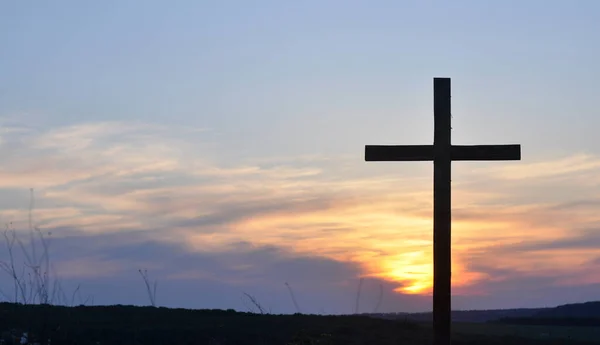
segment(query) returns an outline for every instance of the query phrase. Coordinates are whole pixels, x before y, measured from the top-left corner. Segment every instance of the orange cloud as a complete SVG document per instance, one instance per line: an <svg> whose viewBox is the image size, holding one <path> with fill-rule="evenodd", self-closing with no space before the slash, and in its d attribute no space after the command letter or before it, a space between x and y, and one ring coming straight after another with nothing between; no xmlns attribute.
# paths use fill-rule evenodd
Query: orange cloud
<svg viewBox="0 0 600 345"><path fill-rule="evenodd" d="M394 175L401 167L384 168L367 165L356 156L342 158L311 156L297 160L264 158L246 161L240 166L225 166L196 153L176 132L170 134L162 128L112 123L69 127L39 134L18 149L30 153L5 164L0 173L3 188L39 187L36 195L42 205L35 211L37 222L47 227L73 227L88 233L119 231L125 229L165 229L159 240L183 243L195 251L217 251L239 241L282 247L290 251L358 263L364 274L397 283L398 291L406 293L429 293L432 285L432 176ZM593 207L598 190L597 177L600 170L600 158L589 155L577 155L543 162L496 163L457 168L453 194L454 287L463 292L476 282L497 277L472 265L475 257L491 268L530 272L547 269L559 274L598 254L579 248L550 248L544 251L510 250L515 244L549 240L565 243L578 235L576 229L596 227L600 217ZM28 209L16 204L13 209L2 209L0 216L26 219ZM567 190L582 190L575 198ZM504 256L496 254L500 247ZM581 175L591 178L580 181Z"/></svg>

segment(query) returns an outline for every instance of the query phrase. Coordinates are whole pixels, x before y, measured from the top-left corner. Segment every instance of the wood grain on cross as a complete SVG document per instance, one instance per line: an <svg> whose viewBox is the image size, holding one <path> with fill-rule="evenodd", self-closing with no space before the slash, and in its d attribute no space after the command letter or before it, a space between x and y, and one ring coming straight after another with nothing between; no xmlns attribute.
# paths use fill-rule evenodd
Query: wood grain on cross
<svg viewBox="0 0 600 345"><path fill-rule="evenodd" d="M488 145L460 146L451 144L451 78L434 78L434 145L415 145L387 146L367 145L365 151L365 161L433 161L434 167L434 225L433 238L434 254L433 311L434 345L449 345L451 337L451 228L451 161L460 161L521 160L521 150L520 145Z"/></svg>

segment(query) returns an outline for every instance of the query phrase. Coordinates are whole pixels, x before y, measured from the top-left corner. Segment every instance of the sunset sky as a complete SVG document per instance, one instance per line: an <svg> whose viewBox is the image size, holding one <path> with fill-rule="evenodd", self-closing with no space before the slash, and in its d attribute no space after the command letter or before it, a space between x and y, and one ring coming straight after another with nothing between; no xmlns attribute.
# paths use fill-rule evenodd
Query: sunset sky
<svg viewBox="0 0 600 345"><path fill-rule="evenodd" d="M12 225L26 240L31 187L35 196L33 223L51 234L50 258L68 294L80 283L82 297L93 295L95 304L148 304L139 269L147 269L151 280L158 279L157 304L167 307L246 309L242 294L248 292L275 313L295 312L285 282L292 287L303 313L352 313L359 279L363 278L360 312L372 312L383 286L382 312L431 310L432 262L432 162L364 163L364 144L431 144L433 139L433 77L452 77L453 144L522 144L521 162L460 162L453 165L453 308L462 309L547 306L600 299L600 112L597 101L600 93L599 1L460 1L224 0L136 1L24 0L0 2L0 222ZM0 271L0 288L10 295L13 281ZM6 249L1 249L0 260L7 260Z"/></svg>

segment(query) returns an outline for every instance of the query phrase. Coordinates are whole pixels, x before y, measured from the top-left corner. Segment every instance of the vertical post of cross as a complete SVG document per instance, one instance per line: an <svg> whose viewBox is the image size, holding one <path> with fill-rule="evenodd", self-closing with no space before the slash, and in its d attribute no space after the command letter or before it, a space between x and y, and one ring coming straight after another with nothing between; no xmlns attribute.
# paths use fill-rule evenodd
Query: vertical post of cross
<svg viewBox="0 0 600 345"><path fill-rule="evenodd" d="M434 189L434 217L433 252L434 260L433 309L434 345L449 345L451 341L451 158L451 78L434 78Z"/></svg>

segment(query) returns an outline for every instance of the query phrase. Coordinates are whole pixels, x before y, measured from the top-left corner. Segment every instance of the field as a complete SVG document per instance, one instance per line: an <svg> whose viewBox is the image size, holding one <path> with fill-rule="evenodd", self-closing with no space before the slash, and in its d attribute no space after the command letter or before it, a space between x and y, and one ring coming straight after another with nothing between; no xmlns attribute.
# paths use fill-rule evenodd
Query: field
<svg viewBox="0 0 600 345"><path fill-rule="evenodd" d="M128 306L86 307L61 307L45 305L20 305L1 303L0 308L0 329L5 344L15 344L19 335L25 331L42 344L51 338L53 344L69 345L74 344L142 344L146 345L159 344L266 345L341 344L345 345L372 344L390 345L394 344L415 345L432 344L431 325L408 321L386 320L362 316L275 315L242 313L231 310L194 310ZM583 329L570 333L579 335L568 340L569 330L541 339L538 333L545 329L534 326L519 326L459 323L454 326L453 345L487 345L491 344L530 345L574 345L593 344L592 340L597 339L597 331Z"/></svg>
<svg viewBox="0 0 600 345"><path fill-rule="evenodd" d="M554 339L567 341L571 340L593 342L600 343L600 327L553 326L521 325L498 324L490 323L456 323L452 325L455 332L467 334L497 336L511 336L532 339Z"/></svg>

